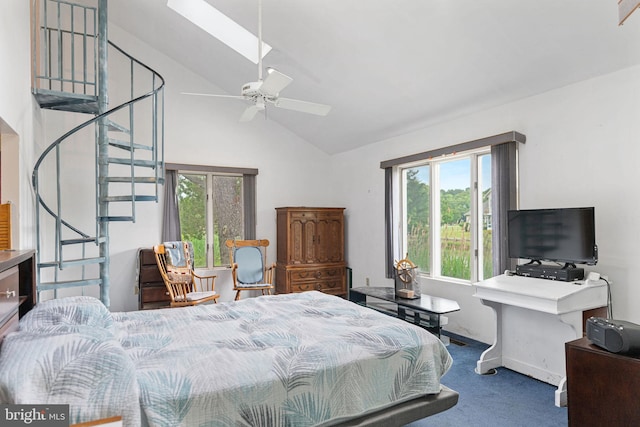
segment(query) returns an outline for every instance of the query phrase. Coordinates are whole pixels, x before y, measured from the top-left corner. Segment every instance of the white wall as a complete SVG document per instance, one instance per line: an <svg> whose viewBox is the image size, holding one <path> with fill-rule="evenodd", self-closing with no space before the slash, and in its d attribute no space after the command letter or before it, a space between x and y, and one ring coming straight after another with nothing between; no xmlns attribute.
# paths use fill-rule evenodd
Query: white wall
<svg viewBox="0 0 640 427"><path fill-rule="evenodd" d="M0 126L2 158L2 203L12 202L13 247L17 249L34 248L33 196L31 191L30 176L34 160L32 141L40 135L37 130L38 114L31 95L30 40L30 2L22 0L3 0L0 15Z"/></svg>
<svg viewBox="0 0 640 427"><path fill-rule="evenodd" d="M363 286L368 276L372 285L392 285L391 280L384 278L384 172L379 166L381 161L513 130L526 134L527 142L520 147L520 208L594 206L596 213L596 229L599 257L598 266L586 268L608 276L612 283L614 318L640 323L640 312L637 308L640 297L640 291L633 274L640 258L640 221L636 220L640 207L640 197L634 186L640 181L640 170L637 166L640 152L640 67L636 67L559 89L497 108L474 114L334 156L333 169L340 172L339 179L348 184L339 196L349 215L348 230L349 264L353 269L354 286ZM487 342L492 342L494 335L494 317L491 310L483 306L473 296L473 286L446 283L424 279L423 292L458 300L462 311L450 315L449 330Z"/></svg>

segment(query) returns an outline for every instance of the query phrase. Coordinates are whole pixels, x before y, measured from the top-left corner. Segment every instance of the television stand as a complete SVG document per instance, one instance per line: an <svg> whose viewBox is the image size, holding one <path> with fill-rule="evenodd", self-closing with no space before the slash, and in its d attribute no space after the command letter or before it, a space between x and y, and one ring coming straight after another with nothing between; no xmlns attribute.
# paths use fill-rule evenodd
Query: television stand
<svg viewBox="0 0 640 427"><path fill-rule="evenodd" d="M417 299L407 299L395 296L395 288L383 287L358 287L349 289L349 300L356 303L398 318L405 321L413 323L429 331L440 338L441 326L441 316L445 314L460 310L459 304L455 301L423 294ZM396 309L392 310L382 309L374 303L367 303L367 297L389 302L396 305Z"/></svg>
<svg viewBox="0 0 640 427"><path fill-rule="evenodd" d="M496 317L494 344L482 354L477 362L476 373L483 374L502 366L559 387L555 392L555 406L566 406L566 372L564 353L564 343L583 337L586 319L591 316L606 317L607 287L603 281L585 283L580 281L568 283L506 275L504 274L476 283L474 296L480 299L482 304L494 310Z"/></svg>

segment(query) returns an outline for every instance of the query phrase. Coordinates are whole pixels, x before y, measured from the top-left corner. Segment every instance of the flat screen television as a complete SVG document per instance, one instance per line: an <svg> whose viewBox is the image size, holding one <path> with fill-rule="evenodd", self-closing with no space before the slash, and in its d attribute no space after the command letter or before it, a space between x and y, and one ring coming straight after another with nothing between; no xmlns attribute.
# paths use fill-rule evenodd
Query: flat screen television
<svg viewBox="0 0 640 427"><path fill-rule="evenodd" d="M574 208L515 210L508 211L508 255L512 258L528 259L539 262L544 261L563 262L567 264L579 264L596 265L598 258L598 254L595 239L595 223L593 206L592 207Z"/></svg>

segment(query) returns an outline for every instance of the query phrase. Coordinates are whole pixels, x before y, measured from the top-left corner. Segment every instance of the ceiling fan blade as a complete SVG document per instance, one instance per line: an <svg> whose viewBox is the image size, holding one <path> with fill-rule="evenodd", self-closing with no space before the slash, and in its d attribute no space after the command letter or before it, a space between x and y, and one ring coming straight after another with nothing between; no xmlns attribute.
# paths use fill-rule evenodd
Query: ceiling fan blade
<svg viewBox="0 0 640 427"><path fill-rule="evenodd" d="M181 94L186 95L200 96L211 97L233 98L242 99L246 99L242 96L232 95L210 94L202 93L195 93L181 92Z"/></svg>
<svg viewBox="0 0 640 427"><path fill-rule="evenodd" d="M323 104L309 102L286 98L279 98L273 103L276 107L313 114L323 116L327 115L331 109L331 106Z"/></svg>
<svg viewBox="0 0 640 427"><path fill-rule="evenodd" d="M277 95L280 91L286 87L291 83L293 79L278 71L272 68L260 87L261 92L267 95L273 96Z"/></svg>
<svg viewBox="0 0 640 427"><path fill-rule="evenodd" d="M260 109L259 107L255 105L250 105L252 106L247 107L243 113L239 120L241 122L247 122L252 120Z"/></svg>

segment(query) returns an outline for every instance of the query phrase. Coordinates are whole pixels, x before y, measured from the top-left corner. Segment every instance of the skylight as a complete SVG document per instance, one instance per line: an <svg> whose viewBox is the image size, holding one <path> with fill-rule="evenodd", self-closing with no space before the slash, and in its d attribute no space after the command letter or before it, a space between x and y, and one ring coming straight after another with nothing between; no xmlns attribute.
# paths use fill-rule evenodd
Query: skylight
<svg viewBox="0 0 640 427"><path fill-rule="evenodd" d="M254 63L258 64L258 38L243 27L213 7L204 0L167 0L167 6L224 43ZM263 42L262 47L262 58L273 48L267 44Z"/></svg>

